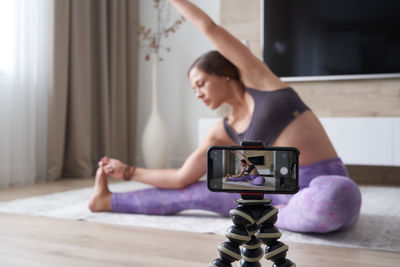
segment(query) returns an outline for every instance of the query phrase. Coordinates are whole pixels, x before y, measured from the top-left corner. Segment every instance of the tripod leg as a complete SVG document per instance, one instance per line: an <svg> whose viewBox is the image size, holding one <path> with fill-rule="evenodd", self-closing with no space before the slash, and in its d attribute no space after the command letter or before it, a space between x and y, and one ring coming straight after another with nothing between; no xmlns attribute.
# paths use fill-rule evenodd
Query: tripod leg
<svg viewBox="0 0 400 267"><path fill-rule="evenodd" d="M230 240L223 243L218 247L220 258L215 260L210 263L210 266L215 267L223 267L232 266L231 263L237 261L241 259L240 245L251 240L249 233L247 231L245 226L252 224L254 221L250 215L248 214L247 210L241 207L230 211L234 225L227 229L225 236Z"/></svg>
<svg viewBox="0 0 400 267"><path fill-rule="evenodd" d="M219 253L221 258L213 260L210 264L211 267L225 267L232 266L231 262L237 261L241 259L240 250L239 246L229 241L221 244L218 248Z"/></svg>
<svg viewBox="0 0 400 267"><path fill-rule="evenodd" d="M276 267L296 267L296 264L294 263L290 260L288 259L286 259L282 262L278 263L275 263L271 266Z"/></svg>
<svg viewBox="0 0 400 267"><path fill-rule="evenodd" d="M209 266L212 267L232 267L232 264L229 262L225 261L222 259L218 258L211 262Z"/></svg>
<svg viewBox="0 0 400 267"><path fill-rule="evenodd" d="M267 206L263 212L260 219L256 222L261 225L258 231L255 236L260 239L266 245L265 254L265 258L274 262L273 267L292 267L297 266L293 262L286 258L288 246L281 242L277 241L282 235L280 231L274 225L277 220L278 211L275 207Z"/></svg>
<svg viewBox="0 0 400 267"><path fill-rule="evenodd" d="M273 267L294 267L297 265L285 257L289 247L283 243L278 241L282 234L274 225L277 221L278 209L265 204L251 203L247 206L241 205L237 208L230 211L234 225L227 230L226 237L230 240L221 244L218 248L220 257L209 264L213 267L227 267L232 266L232 262L240 260L239 267L261 267L259 261L263 256L263 251L261 247L261 243L266 244L265 254L265 258L274 262ZM243 246L242 250L238 247Z"/></svg>
<svg viewBox="0 0 400 267"><path fill-rule="evenodd" d="M243 259L239 262L239 266L242 267L262 267L262 266L259 261L255 262L250 262L246 261Z"/></svg>
<svg viewBox="0 0 400 267"><path fill-rule="evenodd" d="M262 265L258 262L263 256L264 253L262 247L261 249L262 242L254 235L257 233L258 229L258 225L255 223L247 227L247 230L250 236L251 236L251 240L244 244L242 250L242 259L239 263L239 267L255 267L260 266Z"/></svg>

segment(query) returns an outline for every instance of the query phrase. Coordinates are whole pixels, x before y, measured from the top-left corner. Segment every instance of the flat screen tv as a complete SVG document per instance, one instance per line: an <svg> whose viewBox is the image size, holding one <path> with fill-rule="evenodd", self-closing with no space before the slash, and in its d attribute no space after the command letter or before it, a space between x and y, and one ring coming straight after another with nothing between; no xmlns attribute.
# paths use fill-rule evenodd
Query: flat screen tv
<svg viewBox="0 0 400 267"><path fill-rule="evenodd" d="M274 73L288 81L304 80L369 78L390 77L400 77L400 0L262 0L263 20L262 34L263 58Z"/></svg>
<svg viewBox="0 0 400 267"><path fill-rule="evenodd" d="M265 165L265 160L264 156L256 156L254 157L250 157L248 158L250 162L254 164L255 165Z"/></svg>

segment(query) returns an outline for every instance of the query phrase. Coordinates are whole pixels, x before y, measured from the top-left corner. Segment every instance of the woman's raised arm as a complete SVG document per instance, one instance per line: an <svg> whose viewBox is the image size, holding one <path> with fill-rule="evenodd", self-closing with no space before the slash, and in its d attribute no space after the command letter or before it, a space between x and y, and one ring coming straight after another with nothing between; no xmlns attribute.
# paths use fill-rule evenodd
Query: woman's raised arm
<svg viewBox="0 0 400 267"><path fill-rule="evenodd" d="M247 164L250 164L248 165L252 164L250 160L249 160L245 154L238 151L232 151L232 153L239 154L246 160Z"/></svg>
<svg viewBox="0 0 400 267"><path fill-rule="evenodd" d="M249 49L227 31L223 28L215 24L213 20L204 12L194 4L186 0L169 0L171 4L175 6L182 15L203 33L210 39L220 53L234 64L240 71L242 80L245 85L249 87L270 90L276 89L275 87L280 87L282 83L279 78L274 75L264 63L251 53Z"/></svg>

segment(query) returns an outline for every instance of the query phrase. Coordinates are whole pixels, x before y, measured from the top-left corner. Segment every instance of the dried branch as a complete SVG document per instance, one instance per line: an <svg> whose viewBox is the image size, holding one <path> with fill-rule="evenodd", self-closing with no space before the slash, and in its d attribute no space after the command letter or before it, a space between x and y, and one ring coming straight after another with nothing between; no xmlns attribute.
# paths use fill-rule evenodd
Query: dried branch
<svg viewBox="0 0 400 267"><path fill-rule="evenodd" d="M174 21L175 22L170 23L170 4L165 0L153 0L153 7L157 12L157 21L156 30L149 27L136 23L138 28L137 34L141 43L141 46L149 49L151 53L155 53L158 54L161 48L165 48L168 53L171 48L162 46L163 39L168 38L172 34L176 32L185 20L183 16ZM147 60L149 60L149 55L147 54L145 58Z"/></svg>

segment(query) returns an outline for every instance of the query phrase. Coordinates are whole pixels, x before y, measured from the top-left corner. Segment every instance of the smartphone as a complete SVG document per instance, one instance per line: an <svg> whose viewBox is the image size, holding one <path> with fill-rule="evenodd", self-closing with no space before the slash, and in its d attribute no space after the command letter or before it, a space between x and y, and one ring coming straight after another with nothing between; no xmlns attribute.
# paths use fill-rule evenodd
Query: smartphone
<svg viewBox="0 0 400 267"><path fill-rule="evenodd" d="M213 146L208 149L207 156L207 185L209 190L215 192L230 192L243 193L248 192L270 194L295 194L299 189L299 151L293 147L266 147L262 148L234 146Z"/></svg>

